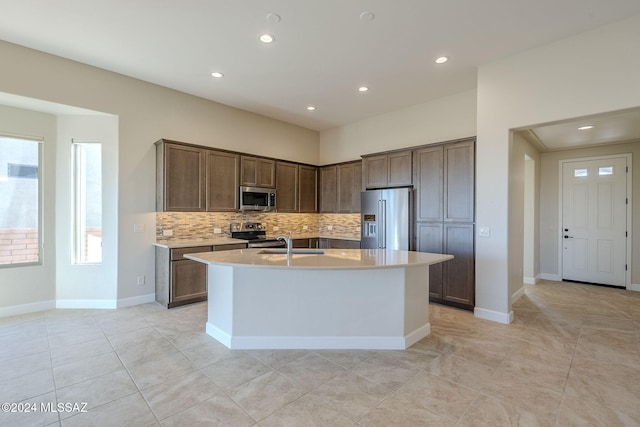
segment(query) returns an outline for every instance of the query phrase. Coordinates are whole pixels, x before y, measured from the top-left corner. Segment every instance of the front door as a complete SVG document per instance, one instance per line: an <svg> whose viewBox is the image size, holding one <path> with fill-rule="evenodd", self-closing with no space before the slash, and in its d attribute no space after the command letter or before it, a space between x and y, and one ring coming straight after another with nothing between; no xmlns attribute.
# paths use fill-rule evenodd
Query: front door
<svg viewBox="0 0 640 427"><path fill-rule="evenodd" d="M627 157L616 157L563 163L562 222L562 279L619 286L626 286L627 210Z"/></svg>

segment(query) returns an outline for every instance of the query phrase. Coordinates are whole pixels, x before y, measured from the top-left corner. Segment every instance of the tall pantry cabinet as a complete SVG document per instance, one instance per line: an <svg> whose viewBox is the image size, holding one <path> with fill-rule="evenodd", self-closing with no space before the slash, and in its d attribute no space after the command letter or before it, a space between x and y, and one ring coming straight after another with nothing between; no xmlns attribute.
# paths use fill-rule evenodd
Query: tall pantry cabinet
<svg viewBox="0 0 640 427"><path fill-rule="evenodd" d="M437 145L429 146L414 151L414 171L417 250L425 252L446 253L454 255L454 259L430 267L430 300L472 310L475 303L475 243L474 237L475 205L475 138Z"/></svg>

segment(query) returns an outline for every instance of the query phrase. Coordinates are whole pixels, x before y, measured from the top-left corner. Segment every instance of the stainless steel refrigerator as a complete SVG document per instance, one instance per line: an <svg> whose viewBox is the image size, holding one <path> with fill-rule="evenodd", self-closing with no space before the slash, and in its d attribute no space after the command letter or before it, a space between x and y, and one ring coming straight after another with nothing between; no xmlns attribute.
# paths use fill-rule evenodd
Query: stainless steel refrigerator
<svg viewBox="0 0 640 427"><path fill-rule="evenodd" d="M361 249L380 249L413 250L412 227L412 188L394 188L392 189L369 190L361 192Z"/></svg>

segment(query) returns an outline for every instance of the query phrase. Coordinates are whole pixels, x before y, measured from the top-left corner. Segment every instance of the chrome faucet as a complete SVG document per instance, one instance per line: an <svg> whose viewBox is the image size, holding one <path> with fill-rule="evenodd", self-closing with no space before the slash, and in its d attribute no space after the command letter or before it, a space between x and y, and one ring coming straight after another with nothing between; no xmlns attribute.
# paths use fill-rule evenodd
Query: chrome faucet
<svg viewBox="0 0 640 427"><path fill-rule="evenodd" d="M284 241L286 243L287 251L287 255L291 255L292 253L292 231L287 232L289 233L288 237L283 235L277 236L276 239Z"/></svg>

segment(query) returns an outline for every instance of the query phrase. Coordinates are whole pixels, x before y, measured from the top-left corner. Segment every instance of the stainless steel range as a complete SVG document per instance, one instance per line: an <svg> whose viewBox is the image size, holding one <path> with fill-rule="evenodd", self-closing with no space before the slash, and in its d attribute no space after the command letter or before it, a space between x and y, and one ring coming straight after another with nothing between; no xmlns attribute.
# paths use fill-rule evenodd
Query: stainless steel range
<svg viewBox="0 0 640 427"><path fill-rule="evenodd" d="M247 240L248 248L286 247L286 243L282 240L270 239L266 239L266 229L267 227L265 223L249 222L242 223L230 223L230 229L231 237L233 238Z"/></svg>

